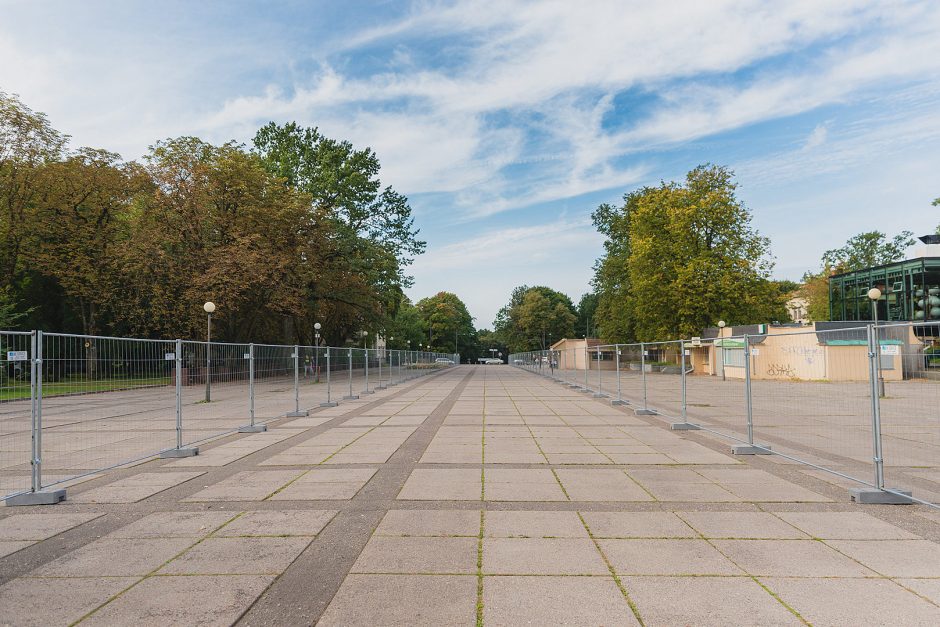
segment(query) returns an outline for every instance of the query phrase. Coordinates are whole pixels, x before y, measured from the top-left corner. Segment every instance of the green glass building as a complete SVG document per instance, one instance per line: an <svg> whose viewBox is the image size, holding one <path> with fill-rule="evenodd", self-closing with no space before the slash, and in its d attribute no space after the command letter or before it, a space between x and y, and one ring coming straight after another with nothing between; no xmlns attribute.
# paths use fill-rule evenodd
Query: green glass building
<svg viewBox="0 0 940 627"><path fill-rule="evenodd" d="M923 257L831 276L829 282L830 321L866 321L873 320L872 302L866 293L875 286L882 291L882 297L877 302L877 320L882 321L940 321L940 257Z"/></svg>

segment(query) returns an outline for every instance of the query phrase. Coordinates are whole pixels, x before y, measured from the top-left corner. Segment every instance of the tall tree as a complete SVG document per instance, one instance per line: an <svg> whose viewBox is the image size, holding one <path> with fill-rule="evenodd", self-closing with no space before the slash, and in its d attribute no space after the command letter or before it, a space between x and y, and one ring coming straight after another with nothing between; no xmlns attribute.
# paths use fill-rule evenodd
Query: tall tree
<svg viewBox="0 0 940 627"><path fill-rule="evenodd" d="M733 325L769 321L779 315L780 298L768 277L773 265L769 255L769 241L752 228L750 212L736 196L732 172L725 167L702 165L689 172L683 183L663 182L659 187L645 187L627 195L621 208L600 207L594 217L599 229L612 240L596 269L595 283L600 289L599 316L616 304L628 310L616 327L601 328L606 339L662 340L693 335L722 318ZM635 338L610 337L631 331Z"/></svg>
<svg viewBox="0 0 940 627"><path fill-rule="evenodd" d="M844 246L836 249L827 250L822 257L822 264L830 268L836 273L849 272L860 269L887 264L903 259L906 249L914 244L913 233L909 231L903 231L889 239L885 234L879 231L871 231L857 234L849 239Z"/></svg>
<svg viewBox="0 0 940 627"><path fill-rule="evenodd" d="M463 352L475 342L475 333L472 323L472 319L465 305L455 294L442 291L433 296L420 300L416 305L421 317L426 334L427 344L442 352Z"/></svg>
<svg viewBox="0 0 940 627"><path fill-rule="evenodd" d="M0 91L0 288L10 291L11 302L17 302L27 271L22 256L25 241L35 230L30 214L42 189L41 177L46 165L57 162L64 154L68 138L54 129L43 114L34 112L15 96Z"/></svg>
<svg viewBox="0 0 940 627"><path fill-rule="evenodd" d="M585 293L581 298L577 307L577 319L575 323L575 337L597 337L596 329L595 315L598 305L598 296L594 293Z"/></svg>
<svg viewBox="0 0 940 627"><path fill-rule="evenodd" d="M509 303L498 312L495 324L495 330L501 342L512 352L520 352L532 350L540 350L561 338L574 336L574 325L577 318L574 307L569 297L548 287L540 286L530 287L523 285L513 290Z"/></svg>
<svg viewBox="0 0 940 627"><path fill-rule="evenodd" d="M616 342L632 341L635 337L633 310L629 266L631 250L630 241L630 218L642 196L640 191L624 194L622 207L616 207L606 203L599 206L592 215L595 227L605 236L603 256L595 263L592 284L597 295L597 305L595 316L599 336L607 341Z"/></svg>

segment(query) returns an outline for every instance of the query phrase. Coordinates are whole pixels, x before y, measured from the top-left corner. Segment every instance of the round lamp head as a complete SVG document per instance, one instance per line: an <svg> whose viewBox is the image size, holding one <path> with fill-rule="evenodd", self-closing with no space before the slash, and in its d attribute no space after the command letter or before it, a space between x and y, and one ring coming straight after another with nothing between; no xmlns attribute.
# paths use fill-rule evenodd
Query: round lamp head
<svg viewBox="0 0 940 627"><path fill-rule="evenodd" d="M724 320L720 320L718 323L718 327L720 328L724 328L726 326L726 322Z"/></svg>
<svg viewBox="0 0 940 627"><path fill-rule="evenodd" d="M205 303L203 307L205 312L209 313L209 314L213 313L216 309L216 305L212 302L210 301Z"/></svg>
<svg viewBox="0 0 940 627"><path fill-rule="evenodd" d="M868 298L874 301L881 299L882 294L881 290L877 288L871 288L867 293Z"/></svg>
<svg viewBox="0 0 940 627"><path fill-rule="evenodd" d="M314 325L314 329L317 331L319 331L322 327L321 323L317 322Z"/></svg>

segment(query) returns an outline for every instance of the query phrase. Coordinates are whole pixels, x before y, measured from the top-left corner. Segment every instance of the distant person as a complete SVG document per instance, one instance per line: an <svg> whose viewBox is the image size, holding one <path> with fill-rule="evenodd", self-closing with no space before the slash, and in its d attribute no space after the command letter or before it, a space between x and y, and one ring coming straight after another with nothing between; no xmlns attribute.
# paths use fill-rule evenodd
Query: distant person
<svg viewBox="0 0 940 627"><path fill-rule="evenodd" d="M310 356L309 354L304 357L304 377L307 378L308 372L311 376L315 376L314 367Z"/></svg>

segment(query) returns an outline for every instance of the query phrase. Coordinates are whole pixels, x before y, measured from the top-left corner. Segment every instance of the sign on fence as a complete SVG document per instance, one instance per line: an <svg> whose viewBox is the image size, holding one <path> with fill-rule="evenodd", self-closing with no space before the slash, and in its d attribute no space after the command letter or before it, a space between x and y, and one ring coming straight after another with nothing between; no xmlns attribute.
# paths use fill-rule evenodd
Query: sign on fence
<svg viewBox="0 0 940 627"><path fill-rule="evenodd" d="M28 351L7 351L7 361L13 362L16 361L24 361L28 360Z"/></svg>

